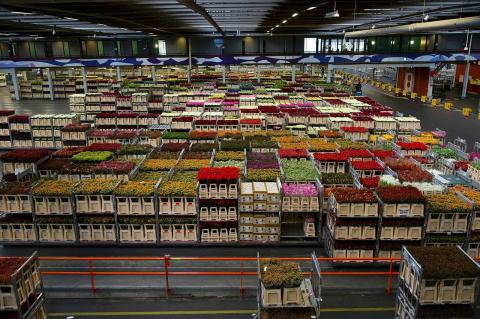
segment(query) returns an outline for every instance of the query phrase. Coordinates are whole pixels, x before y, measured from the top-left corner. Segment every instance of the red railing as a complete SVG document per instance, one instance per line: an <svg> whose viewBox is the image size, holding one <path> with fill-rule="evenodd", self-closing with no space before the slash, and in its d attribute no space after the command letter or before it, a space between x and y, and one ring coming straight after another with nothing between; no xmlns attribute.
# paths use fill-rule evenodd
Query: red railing
<svg viewBox="0 0 480 319"><path fill-rule="evenodd" d="M254 257L171 257L169 254L161 257L39 257L40 261L86 261L88 271L40 271L43 276L57 275L64 276L90 276L90 288L93 295L96 291L95 280L95 276L163 276L164 280L165 295L169 295L171 291L169 280L169 276L240 276L240 292L242 295L245 291L244 282L244 276L257 276L257 271L244 271L244 263L249 261L252 262L258 260ZM341 258L319 257L318 261L331 262L335 263L344 262L388 262L388 271L322 271L322 276L370 276L375 277L382 276L387 276L386 292L389 294L392 292L393 276L397 276L398 272L393 271L394 263L399 261L399 258ZM175 262L186 261L211 261L215 262L224 261L239 261L240 271L170 271L171 262ZM96 271L94 261L158 261L163 263L160 268L164 271ZM294 257L274 257L281 260L302 262L311 260L310 258ZM303 275L310 275L306 271Z"/></svg>

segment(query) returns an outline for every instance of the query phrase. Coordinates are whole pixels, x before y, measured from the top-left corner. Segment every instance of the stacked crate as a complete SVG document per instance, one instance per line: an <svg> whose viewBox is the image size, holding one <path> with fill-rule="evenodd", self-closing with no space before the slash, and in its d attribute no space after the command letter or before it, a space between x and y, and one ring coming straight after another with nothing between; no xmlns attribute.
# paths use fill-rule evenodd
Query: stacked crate
<svg viewBox="0 0 480 319"><path fill-rule="evenodd" d="M36 252L30 257L4 257L0 259L0 268L2 271L0 278L0 317L4 318L21 319L27 318L32 319L47 319L47 315L45 307L45 299L43 285L40 275L37 253Z"/></svg>
<svg viewBox="0 0 480 319"><path fill-rule="evenodd" d="M381 201L381 222L379 228L379 240L378 257L383 258L400 258L402 245L416 246L420 246L424 234L425 214L425 199L422 193L417 189L411 186L388 186L376 188L376 192Z"/></svg>
<svg viewBox="0 0 480 319"><path fill-rule="evenodd" d="M403 247L399 273L399 281L395 311L395 318L402 319L443 318L473 318L477 291L477 283L480 272L477 264L459 247Z"/></svg>
<svg viewBox="0 0 480 319"><path fill-rule="evenodd" d="M372 191L368 189L342 188L335 188L331 190L329 201L330 208L326 215L326 224L325 245L327 253L330 257L341 258L373 258L375 253L377 238L377 228L379 221L379 205Z"/></svg>
<svg viewBox="0 0 480 319"><path fill-rule="evenodd" d="M37 233L34 226L32 197L30 193L31 182L5 182L0 189L0 210L3 214L0 219L0 242L5 243L33 243L37 241Z"/></svg>
<svg viewBox="0 0 480 319"><path fill-rule="evenodd" d="M472 258L476 258L480 257L480 191L462 186L456 186L455 190L460 198L468 204L473 207L473 212L471 216L468 227L468 233L467 244L465 248L466 251Z"/></svg>
<svg viewBox="0 0 480 319"><path fill-rule="evenodd" d="M32 135L30 123L30 116L26 115L13 115L8 118L10 134L12 143L12 147L17 148L24 148L33 147Z"/></svg>
<svg viewBox="0 0 480 319"><path fill-rule="evenodd" d="M281 202L280 193L280 187L278 182L242 182L240 185L240 240L245 241L280 241L280 206Z"/></svg>
<svg viewBox="0 0 480 319"><path fill-rule="evenodd" d="M12 110L1 110L0 113L0 148L11 148L12 144L9 124L8 117L14 114L16 112Z"/></svg>

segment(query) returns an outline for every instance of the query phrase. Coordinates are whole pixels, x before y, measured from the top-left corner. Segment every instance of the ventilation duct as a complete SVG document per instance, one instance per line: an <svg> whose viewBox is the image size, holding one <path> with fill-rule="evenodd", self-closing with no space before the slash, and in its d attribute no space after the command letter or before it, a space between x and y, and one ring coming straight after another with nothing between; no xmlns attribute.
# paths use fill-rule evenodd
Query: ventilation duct
<svg viewBox="0 0 480 319"><path fill-rule="evenodd" d="M463 29L471 29L480 27L480 16L475 16L473 17L469 17L463 18L442 20L429 22L416 23L392 27L381 28L349 32L345 33L345 38L355 38L388 35L396 34L419 33L429 32L443 30L443 31Z"/></svg>

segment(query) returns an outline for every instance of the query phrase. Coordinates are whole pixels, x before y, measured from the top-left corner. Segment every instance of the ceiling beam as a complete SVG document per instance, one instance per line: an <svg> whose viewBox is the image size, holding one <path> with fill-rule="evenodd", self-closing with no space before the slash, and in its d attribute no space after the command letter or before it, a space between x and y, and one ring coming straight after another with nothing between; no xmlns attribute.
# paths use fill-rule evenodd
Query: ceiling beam
<svg viewBox="0 0 480 319"><path fill-rule="evenodd" d="M226 36L224 32L221 28L209 14L203 7L199 5L193 0L177 0L178 2L179 3L189 8L195 12L203 16L216 30L222 34L222 36Z"/></svg>

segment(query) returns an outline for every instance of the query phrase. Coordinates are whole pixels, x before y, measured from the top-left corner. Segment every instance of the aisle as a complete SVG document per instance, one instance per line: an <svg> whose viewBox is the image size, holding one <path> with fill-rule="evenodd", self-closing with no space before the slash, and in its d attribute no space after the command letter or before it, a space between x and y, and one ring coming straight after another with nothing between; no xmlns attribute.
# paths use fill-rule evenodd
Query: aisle
<svg viewBox="0 0 480 319"><path fill-rule="evenodd" d="M31 115L36 114L68 113L70 113L68 103L68 99L59 99L54 101L43 99L30 99L17 101L10 98L9 88L3 86L0 90L0 109L11 109L15 110L19 114L27 114Z"/></svg>
<svg viewBox="0 0 480 319"><path fill-rule="evenodd" d="M406 115L411 115L416 117L421 120L422 130L432 130L436 128L446 130L448 139L452 140L459 136L466 139L469 149L472 149L475 141L480 141L480 121L473 117L466 118L458 111L447 111L440 108L434 108L426 105L418 100L414 101L410 99L402 97L394 97L378 89L368 85L363 85L363 94L371 98L384 105L392 107L396 111L398 111Z"/></svg>

